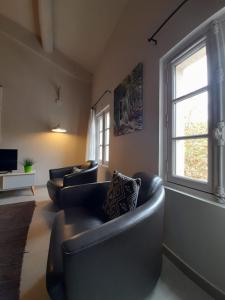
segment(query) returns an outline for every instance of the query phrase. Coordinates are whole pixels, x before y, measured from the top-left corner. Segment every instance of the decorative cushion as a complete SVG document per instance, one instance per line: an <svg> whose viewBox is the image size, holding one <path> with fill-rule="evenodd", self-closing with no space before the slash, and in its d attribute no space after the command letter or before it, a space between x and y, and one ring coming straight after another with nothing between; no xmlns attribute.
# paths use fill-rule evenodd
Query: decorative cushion
<svg viewBox="0 0 225 300"><path fill-rule="evenodd" d="M91 166L91 161L87 161L79 167L82 169L89 169Z"/></svg>
<svg viewBox="0 0 225 300"><path fill-rule="evenodd" d="M108 191L107 198L103 204L103 210L106 217L109 220L113 219L120 216L125 213L135 209L137 202L138 194L141 183L141 178L134 179L126 176L116 171L114 171L112 180Z"/></svg>
<svg viewBox="0 0 225 300"><path fill-rule="evenodd" d="M73 173L80 173L82 170L83 172L83 170L74 166L73 169Z"/></svg>

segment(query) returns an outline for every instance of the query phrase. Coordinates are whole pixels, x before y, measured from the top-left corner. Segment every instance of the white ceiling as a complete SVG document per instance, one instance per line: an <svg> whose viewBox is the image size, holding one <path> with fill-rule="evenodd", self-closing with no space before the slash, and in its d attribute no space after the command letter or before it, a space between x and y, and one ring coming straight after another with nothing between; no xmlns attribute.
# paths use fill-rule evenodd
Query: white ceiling
<svg viewBox="0 0 225 300"><path fill-rule="evenodd" d="M53 4L54 41L55 47L71 59L80 64L86 69L93 72L110 37L115 28L124 9L129 0L52 0ZM38 17L37 10L37 0L0 0L0 13L17 23L36 34L39 35Z"/></svg>

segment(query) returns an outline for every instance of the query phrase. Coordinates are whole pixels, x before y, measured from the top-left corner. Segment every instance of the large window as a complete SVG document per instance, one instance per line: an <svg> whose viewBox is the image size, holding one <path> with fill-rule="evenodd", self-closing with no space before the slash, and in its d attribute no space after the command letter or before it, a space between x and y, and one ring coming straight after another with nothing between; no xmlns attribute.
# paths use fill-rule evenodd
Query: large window
<svg viewBox="0 0 225 300"><path fill-rule="evenodd" d="M223 164L225 135L224 117L224 108L225 92L223 79L223 75L225 68L225 61L222 31L217 23L213 23L206 26L180 44L163 59L163 98L164 129L163 138L164 151L163 155L163 172L165 180L169 183L173 183L203 191L213 193L221 198L225 199L224 185L224 168Z"/></svg>
<svg viewBox="0 0 225 300"><path fill-rule="evenodd" d="M108 106L106 109L105 109L97 115L97 133L98 131L97 138L97 152L98 162L103 165L108 165L109 161L109 151L110 131L110 114Z"/></svg>
<svg viewBox="0 0 225 300"><path fill-rule="evenodd" d="M182 183L185 179L187 184L194 186L196 181L199 187L201 184L203 189L206 189L209 184L209 178L211 162L211 157L209 151L209 111L210 100L209 98L207 49L205 40L203 40L193 46L173 59L170 64L170 89L168 96L169 126L170 124L169 138L171 157L169 166L170 168L170 178L174 181Z"/></svg>

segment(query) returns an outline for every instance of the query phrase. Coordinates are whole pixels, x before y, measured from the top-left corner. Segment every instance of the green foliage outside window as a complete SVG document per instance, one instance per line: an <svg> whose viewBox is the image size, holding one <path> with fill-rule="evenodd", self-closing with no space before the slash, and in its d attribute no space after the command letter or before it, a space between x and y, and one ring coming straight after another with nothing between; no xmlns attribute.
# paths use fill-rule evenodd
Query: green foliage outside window
<svg viewBox="0 0 225 300"><path fill-rule="evenodd" d="M187 177L195 179L207 181L208 179L208 139L206 138L198 138L196 139L189 139L184 141L184 147L185 151L184 158L185 156L184 167L185 165L184 176ZM185 135L189 135L189 136L196 132L200 132L205 133L205 124L201 123L187 123L187 126L185 128Z"/></svg>

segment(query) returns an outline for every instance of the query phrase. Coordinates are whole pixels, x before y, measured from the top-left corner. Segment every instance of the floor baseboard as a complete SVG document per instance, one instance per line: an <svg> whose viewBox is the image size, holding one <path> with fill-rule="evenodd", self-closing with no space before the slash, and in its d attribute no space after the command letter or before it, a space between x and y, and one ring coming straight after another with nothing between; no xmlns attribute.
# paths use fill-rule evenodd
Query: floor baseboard
<svg viewBox="0 0 225 300"><path fill-rule="evenodd" d="M176 267L177 267L187 276L216 300L224 300L225 296L224 292L214 285L212 284L189 266L178 256L168 247L164 244L163 245L163 252L166 257L173 262Z"/></svg>

